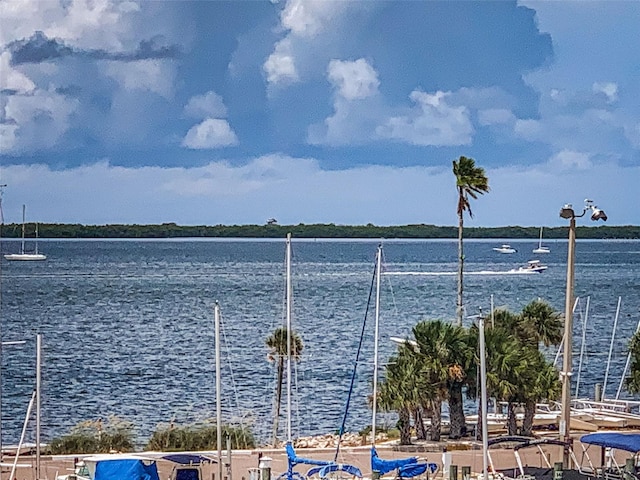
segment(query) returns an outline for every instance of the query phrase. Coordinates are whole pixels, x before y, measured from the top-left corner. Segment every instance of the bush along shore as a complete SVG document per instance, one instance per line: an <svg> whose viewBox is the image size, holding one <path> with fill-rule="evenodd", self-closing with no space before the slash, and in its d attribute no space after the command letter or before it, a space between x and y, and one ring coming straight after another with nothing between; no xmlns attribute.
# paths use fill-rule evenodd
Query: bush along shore
<svg viewBox="0 0 640 480"><path fill-rule="evenodd" d="M247 225L181 226L174 223L143 225L126 225L122 224L96 225L39 223L38 228L40 238L63 239L106 239L125 238L129 239L144 238L284 238L288 232L297 238L326 238L453 239L457 238L458 230L456 226L440 226L424 224L417 224L397 226L355 225L315 224L280 225L271 223L263 225ZM464 238L491 239L505 238L514 239L537 239L539 234L539 226L522 227L518 226L507 226L503 227L464 227ZM581 239L640 239L640 226L600 226L577 226L577 236ZM545 239L568 239L568 227L548 227L544 226ZM22 224L4 224L1 235L5 238L20 238L22 234ZM25 224L27 236L35 237L36 223Z"/></svg>

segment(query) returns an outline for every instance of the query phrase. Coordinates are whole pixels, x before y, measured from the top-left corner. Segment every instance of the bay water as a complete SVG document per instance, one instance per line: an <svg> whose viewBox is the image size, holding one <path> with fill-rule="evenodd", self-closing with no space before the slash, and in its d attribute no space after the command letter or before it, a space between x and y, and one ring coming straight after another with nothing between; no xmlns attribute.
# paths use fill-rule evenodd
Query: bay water
<svg viewBox="0 0 640 480"><path fill-rule="evenodd" d="M266 338L285 321L285 240L242 239L173 239L161 240L42 240L39 249L48 255L46 262L1 262L1 324L3 341L26 340L25 345L5 345L2 360L2 426L4 444L17 443L35 382L35 337L38 332L43 336L42 391L42 433L44 442L64 433L81 421L115 416L133 423L138 443L142 446L159 423L187 424L215 417L216 396L213 321L213 305L218 300L222 314L222 400L224 421L241 421L251 427L260 441L269 441L273 417L275 366L267 360ZM332 433L341 426L358 344L370 297L378 240L311 240L293 239L293 329L303 338L304 350L294 372L292 421L295 436ZM580 369L579 396L593 396L595 384L606 382L605 396L615 398L626 361L628 343L640 320L640 241L579 241L576 246L575 293L580 299L574 322L574 386ZM455 319L457 242L453 240L385 240L380 321L380 368L397 347L388 338L410 336L413 325L427 319ZM563 314L566 282L567 241L550 241L551 254L533 255L538 239L526 240L465 240L465 272L464 293L468 326L477 312L489 312L491 303L518 312L529 302L541 297ZM371 424L367 398L371 390L373 343L373 305L371 301L346 429L356 432ZM550 266L544 273L524 275L504 274L536 257ZM519 251L508 256L491 250L502 243L509 243ZM2 252L17 251L18 242L3 241ZM590 303L583 344L583 323L587 296ZM621 303L613 345L613 327L619 299ZM28 437L33 440L33 415ZM623 387L621 397L630 398Z"/></svg>

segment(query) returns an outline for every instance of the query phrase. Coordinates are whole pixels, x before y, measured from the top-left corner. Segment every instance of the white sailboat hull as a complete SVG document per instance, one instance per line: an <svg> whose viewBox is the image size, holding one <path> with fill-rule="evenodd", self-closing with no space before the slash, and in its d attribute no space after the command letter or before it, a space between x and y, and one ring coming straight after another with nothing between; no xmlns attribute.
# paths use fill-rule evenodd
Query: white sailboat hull
<svg viewBox="0 0 640 480"><path fill-rule="evenodd" d="M5 254L4 257L6 260L15 261L43 261L47 259L46 255L38 253L17 253L15 254Z"/></svg>

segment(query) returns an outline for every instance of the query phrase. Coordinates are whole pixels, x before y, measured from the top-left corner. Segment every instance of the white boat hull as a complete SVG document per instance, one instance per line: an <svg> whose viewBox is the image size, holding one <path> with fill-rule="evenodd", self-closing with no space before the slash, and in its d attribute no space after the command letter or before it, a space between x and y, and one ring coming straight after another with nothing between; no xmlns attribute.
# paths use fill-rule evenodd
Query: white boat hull
<svg viewBox="0 0 640 480"><path fill-rule="evenodd" d="M18 253L14 254L5 254L4 257L6 260L15 261L42 261L46 260L47 256L43 254L29 253Z"/></svg>

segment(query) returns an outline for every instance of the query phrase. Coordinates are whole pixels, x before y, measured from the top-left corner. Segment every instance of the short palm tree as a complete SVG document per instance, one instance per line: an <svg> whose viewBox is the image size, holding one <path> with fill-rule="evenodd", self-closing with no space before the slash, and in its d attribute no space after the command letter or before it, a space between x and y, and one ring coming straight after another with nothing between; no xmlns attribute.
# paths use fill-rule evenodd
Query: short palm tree
<svg viewBox="0 0 640 480"><path fill-rule="evenodd" d="M463 243L464 212L468 212L470 217L473 218L470 201L469 198L477 199L478 195L482 195L490 190L488 183L488 179L483 168L476 167L474 159L461 156L457 161L453 160L453 172L456 178L456 186L458 193L457 216L458 214L458 269L457 308L456 310L458 325L462 325L463 311L463 266L464 262Z"/></svg>
<svg viewBox="0 0 640 480"><path fill-rule="evenodd" d="M631 339L628 347L631 359L629 375L625 378L625 386L629 393L635 394L640 393L640 332L636 332Z"/></svg>
<svg viewBox="0 0 640 480"><path fill-rule="evenodd" d="M546 347L559 345L563 337L563 323L561 319L561 314L553 309L548 303L540 299L531 302L524 307L520 315L521 321L522 331L530 333L530 340L535 342L536 349L541 342Z"/></svg>
<svg viewBox="0 0 640 480"><path fill-rule="evenodd" d="M421 360L408 346L401 346L397 354L389 358L385 371L385 379L379 384L377 403L383 411L397 411L399 419L398 424L400 435L400 445L411 445L411 415L420 409L425 393L429 390L429 386L424 382L425 376L421 374Z"/></svg>
<svg viewBox="0 0 640 480"><path fill-rule="evenodd" d="M277 445L277 437L281 403L285 361L288 355L287 338L289 330L285 327L278 327L266 340L266 345L269 349L267 358L271 362L275 362L277 370L276 377L277 375L275 398L275 410L273 430L273 445ZM301 338L295 331L291 331L291 357L292 361L299 361L304 346Z"/></svg>
<svg viewBox="0 0 640 480"><path fill-rule="evenodd" d="M466 423L464 414L462 390L467 378L467 372L473 360L473 352L469 348L467 337L467 331L462 327L438 320L419 322L413 329L414 336L418 344L419 354L423 359L425 371L428 371L433 383L439 384L444 393L436 407L438 411L433 414L438 414L441 401L447 399L449 403L450 415L450 438L459 438L464 434Z"/></svg>
<svg viewBox="0 0 640 480"><path fill-rule="evenodd" d="M544 356L541 352L532 350L528 372L530 375L530 380L526 381L523 386L522 396L525 406L524 416L522 424L521 435L528 436L533 436L533 421L535 413L535 409L537 401L556 399L561 395L561 384L559 378L557 369Z"/></svg>

